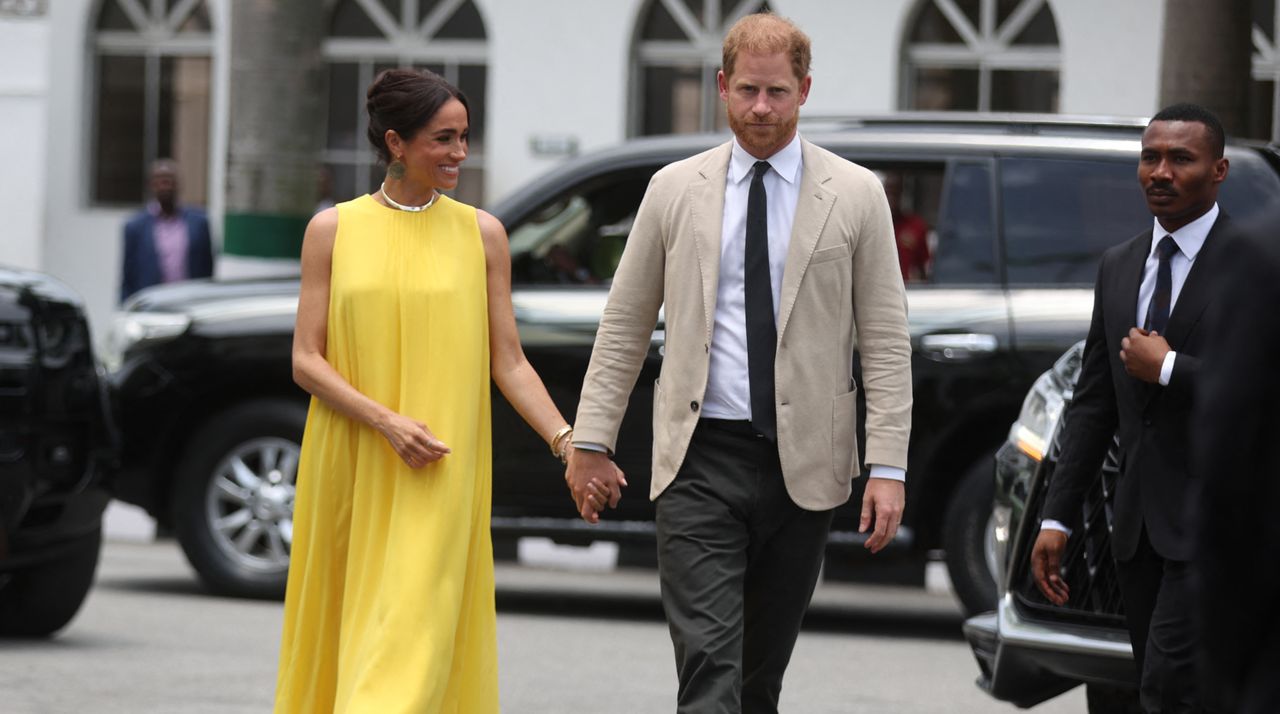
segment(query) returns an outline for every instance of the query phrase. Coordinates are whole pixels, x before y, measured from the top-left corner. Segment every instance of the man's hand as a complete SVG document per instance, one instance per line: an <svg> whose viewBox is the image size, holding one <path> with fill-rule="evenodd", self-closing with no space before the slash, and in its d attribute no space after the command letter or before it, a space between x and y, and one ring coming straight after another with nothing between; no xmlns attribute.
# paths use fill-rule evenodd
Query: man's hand
<svg viewBox="0 0 1280 714"><path fill-rule="evenodd" d="M1067 602L1070 590L1060 574L1061 559L1068 539L1067 533L1049 528L1041 530L1033 547L1031 561L1033 577L1039 589L1053 604L1060 606Z"/></svg>
<svg viewBox="0 0 1280 714"><path fill-rule="evenodd" d="M601 452L584 449L574 449L569 457L565 478L581 517L586 521L593 524L598 523L600 514L607 506L612 508L616 507L621 497L621 489L627 485L624 474L608 456Z"/></svg>
<svg viewBox="0 0 1280 714"><path fill-rule="evenodd" d="M874 521L874 531L863 545L874 554L883 549L895 536L901 520L905 502L905 487L903 482L894 479L878 478L868 478L864 493L859 529L859 533L865 533Z"/></svg>
<svg viewBox="0 0 1280 714"><path fill-rule="evenodd" d="M1120 357L1128 374L1143 381L1158 384L1162 367L1170 346L1163 336L1156 332L1150 332L1134 327L1129 332L1128 337L1122 339Z"/></svg>

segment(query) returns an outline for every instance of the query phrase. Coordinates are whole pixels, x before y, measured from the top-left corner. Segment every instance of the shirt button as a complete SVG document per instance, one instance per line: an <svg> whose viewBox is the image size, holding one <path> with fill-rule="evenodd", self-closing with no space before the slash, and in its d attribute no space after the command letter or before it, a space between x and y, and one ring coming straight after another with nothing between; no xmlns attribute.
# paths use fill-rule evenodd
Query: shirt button
<svg viewBox="0 0 1280 714"><path fill-rule="evenodd" d="M691 401L690 406L692 412L697 412L699 408L699 404L697 400Z"/></svg>

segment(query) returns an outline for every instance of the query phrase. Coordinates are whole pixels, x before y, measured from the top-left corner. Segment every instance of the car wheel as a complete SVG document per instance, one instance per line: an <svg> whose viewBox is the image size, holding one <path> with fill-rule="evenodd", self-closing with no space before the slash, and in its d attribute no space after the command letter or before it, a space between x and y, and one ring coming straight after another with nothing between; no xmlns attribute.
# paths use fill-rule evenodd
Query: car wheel
<svg viewBox="0 0 1280 714"><path fill-rule="evenodd" d="M178 468L173 505L174 531L189 561L212 591L229 595L277 599L283 597L287 576L292 535L294 487L307 410L304 404L283 400L263 400L243 404L218 415L193 436Z"/></svg>
<svg viewBox="0 0 1280 714"><path fill-rule="evenodd" d="M1137 689L1093 684L1088 684L1086 688L1087 706L1089 714L1142 714L1143 710L1140 705Z"/></svg>
<svg viewBox="0 0 1280 714"><path fill-rule="evenodd" d="M994 453L989 453L977 461L966 473L953 492L944 517L943 543L949 575L955 592L967 614L971 615L994 609L997 597L996 584L1001 566L997 562L993 508L994 486Z"/></svg>
<svg viewBox="0 0 1280 714"><path fill-rule="evenodd" d="M0 575L0 634L8 636L37 637L50 635L66 626L80 609L92 584L100 556L101 530L97 529L90 534L70 543L62 556L36 565Z"/></svg>

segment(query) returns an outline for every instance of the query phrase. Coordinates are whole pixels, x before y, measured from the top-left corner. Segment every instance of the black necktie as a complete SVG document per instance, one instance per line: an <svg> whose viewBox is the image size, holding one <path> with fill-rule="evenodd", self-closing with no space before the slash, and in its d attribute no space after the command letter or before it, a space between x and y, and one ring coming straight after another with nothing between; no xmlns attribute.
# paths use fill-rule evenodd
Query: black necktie
<svg viewBox="0 0 1280 714"><path fill-rule="evenodd" d="M1171 236L1165 235L1158 244L1156 251L1158 259L1158 265L1155 289L1147 312L1144 329L1164 334L1170 316L1172 283L1171 272L1171 259L1179 250L1177 245Z"/></svg>
<svg viewBox="0 0 1280 714"><path fill-rule="evenodd" d="M755 162L748 198L744 268L745 309L752 427L771 441L776 441L776 418L774 396L774 366L777 334L774 317L768 242L767 205L766 191L763 180L770 167L768 161Z"/></svg>

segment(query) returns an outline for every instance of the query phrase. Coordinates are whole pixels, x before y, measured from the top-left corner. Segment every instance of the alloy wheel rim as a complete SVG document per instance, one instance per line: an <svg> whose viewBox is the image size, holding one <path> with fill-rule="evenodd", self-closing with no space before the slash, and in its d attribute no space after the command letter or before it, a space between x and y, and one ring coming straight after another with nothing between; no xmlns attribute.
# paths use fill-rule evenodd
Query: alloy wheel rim
<svg viewBox="0 0 1280 714"><path fill-rule="evenodd" d="M240 568L262 573L287 572L291 548L296 474L301 445L288 439L276 437L260 437L237 445L219 462L210 479L205 498L206 521L211 535L219 550Z"/></svg>
<svg viewBox="0 0 1280 714"><path fill-rule="evenodd" d="M993 581L998 584L1000 580L1000 566L998 560L998 550L996 534L996 521L994 511L987 518L983 534L983 554L988 570Z"/></svg>

